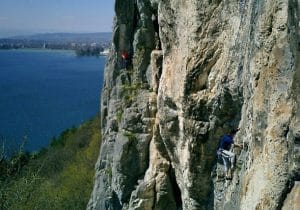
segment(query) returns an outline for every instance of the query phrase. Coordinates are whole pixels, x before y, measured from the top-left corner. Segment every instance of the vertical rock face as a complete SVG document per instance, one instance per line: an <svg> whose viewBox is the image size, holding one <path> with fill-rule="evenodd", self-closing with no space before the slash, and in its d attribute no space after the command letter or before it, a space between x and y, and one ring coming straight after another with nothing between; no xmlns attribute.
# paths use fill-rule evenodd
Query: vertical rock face
<svg viewBox="0 0 300 210"><path fill-rule="evenodd" d="M299 194L297 182L300 178L300 80L299 57L299 2L295 0L242 0L236 1L206 0L202 1L192 0L116 0L115 9L116 13L112 48L106 68L106 74L101 106L103 143L96 169L95 183L88 209L125 209L148 210L183 209L187 210L200 209L287 209ZM244 146L237 152L237 161L232 180L224 180L222 166L216 163L216 152L220 136L233 127L240 127L234 141ZM125 51L130 55L127 61L122 60L121 54Z"/></svg>

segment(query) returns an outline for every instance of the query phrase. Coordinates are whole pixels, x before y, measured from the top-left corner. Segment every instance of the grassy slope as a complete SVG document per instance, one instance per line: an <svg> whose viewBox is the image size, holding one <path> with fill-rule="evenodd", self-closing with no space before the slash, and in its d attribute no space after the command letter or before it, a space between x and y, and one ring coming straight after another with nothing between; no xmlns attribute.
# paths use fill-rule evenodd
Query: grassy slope
<svg viewBox="0 0 300 210"><path fill-rule="evenodd" d="M22 169L18 172L1 180L0 187L0 209L85 209L93 186L94 168L98 154L101 141L99 115L91 120L85 123L78 128L69 129L62 133L60 137L54 140L49 148L42 151L38 154L29 156L29 160Z"/></svg>

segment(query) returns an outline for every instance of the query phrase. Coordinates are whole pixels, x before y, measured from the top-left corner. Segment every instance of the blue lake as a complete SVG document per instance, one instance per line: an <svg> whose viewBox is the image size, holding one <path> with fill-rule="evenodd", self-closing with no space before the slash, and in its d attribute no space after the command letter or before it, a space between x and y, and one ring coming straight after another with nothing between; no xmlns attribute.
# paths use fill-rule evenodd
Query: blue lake
<svg viewBox="0 0 300 210"><path fill-rule="evenodd" d="M37 150L48 145L52 137L57 136L64 130L73 126L77 126L86 120L94 116L99 110L100 90L102 86L105 57L77 57L74 52L70 51L38 50L0 50L0 142L5 141L7 145L17 145L27 136L26 149L30 151Z"/></svg>

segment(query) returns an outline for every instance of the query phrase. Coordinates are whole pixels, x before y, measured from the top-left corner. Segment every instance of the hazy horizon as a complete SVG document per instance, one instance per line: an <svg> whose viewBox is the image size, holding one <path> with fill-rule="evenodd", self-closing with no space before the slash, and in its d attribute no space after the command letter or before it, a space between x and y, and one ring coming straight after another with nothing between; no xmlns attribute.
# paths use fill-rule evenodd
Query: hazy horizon
<svg viewBox="0 0 300 210"><path fill-rule="evenodd" d="M114 12L114 1L100 0L35 0L1 0L0 5L0 38L5 38L13 36L28 35L43 33L88 33L107 32L111 32Z"/></svg>
<svg viewBox="0 0 300 210"><path fill-rule="evenodd" d="M112 33L112 29L111 31L68 31L50 30L46 30L28 31L15 30L5 31L0 29L0 39L3 38L8 38L18 36L28 36L40 34L47 34L64 33L71 33L78 34L95 33Z"/></svg>
<svg viewBox="0 0 300 210"><path fill-rule="evenodd" d="M11 32L1 33L1 28L0 30L0 34L4 34L2 35L0 35L0 39L10 38L26 36L31 36L43 34L86 34L103 33L112 33L112 31L85 31L87 32L79 31L64 31L46 30L43 32L44 31L30 32L22 32L22 31L15 33L17 32Z"/></svg>

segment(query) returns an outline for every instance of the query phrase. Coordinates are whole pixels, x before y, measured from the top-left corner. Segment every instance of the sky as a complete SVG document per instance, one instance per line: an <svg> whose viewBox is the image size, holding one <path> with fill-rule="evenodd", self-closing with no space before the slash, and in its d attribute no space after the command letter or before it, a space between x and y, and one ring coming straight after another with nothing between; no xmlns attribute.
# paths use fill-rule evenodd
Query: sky
<svg viewBox="0 0 300 210"><path fill-rule="evenodd" d="M114 0L0 0L0 37L4 37L18 35L22 35L38 33L65 32L112 32L112 24L114 12Z"/></svg>

